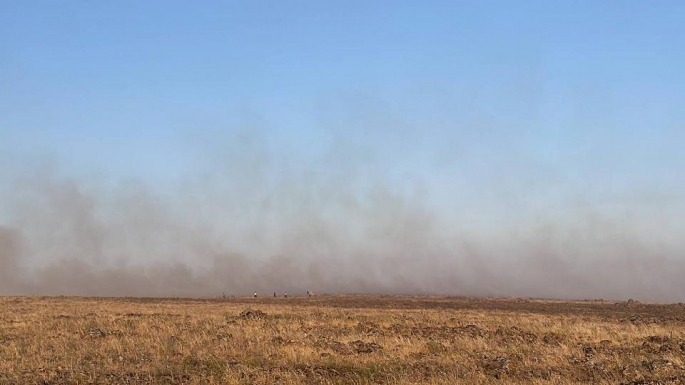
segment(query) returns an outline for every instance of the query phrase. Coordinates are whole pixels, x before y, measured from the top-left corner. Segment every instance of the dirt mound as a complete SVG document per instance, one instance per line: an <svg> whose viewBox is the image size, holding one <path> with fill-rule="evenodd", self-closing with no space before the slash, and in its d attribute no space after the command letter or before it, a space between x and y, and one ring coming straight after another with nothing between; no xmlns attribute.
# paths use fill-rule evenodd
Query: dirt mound
<svg viewBox="0 0 685 385"><path fill-rule="evenodd" d="M464 334L470 337L470 338L474 338L483 337L485 333L482 329L477 326L473 324L468 324L468 325L455 328L454 331L458 334Z"/></svg>
<svg viewBox="0 0 685 385"><path fill-rule="evenodd" d="M351 347L347 345L337 341L335 341L330 344L330 348L336 353L343 355L348 355L353 354L353 351Z"/></svg>
<svg viewBox="0 0 685 385"><path fill-rule="evenodd" d="M542 338L542 342L547 345L559 346L565 342L566 338L563 334L558 333L554 332L549 332L544 334Z"/></svg>
<svg viewBox="0 0 685 385"><path fill-rule="evenodd" d="M94 338L103 338L107 336L107 333L99 328L95 327L92 327L88 329L87 333L89 337Z"/></svg>
<svg viewBox="0 0 685 385"><path fill-rule="evenodd" d="M518 327L514 326L509 328L501 327L495 331L494 335L499 338L502 342L507 343L528 343L528 344L536 342L538 338L536 334L526 331Z"/></svg>
<svg viewBox="0 0 685 385"><path fill-rule="evenodd" d="M266 313L260 310L254 310L249 308L244 310L238 315L242 318L249 319L261 319L266 317L267 315Z"/></svg>
<svg viewBox="0 0 685 385"><path fill-rule="evenodd" d="M281 346L287 345L293 343L293 341L289 339L284 339L284 338L280 336L276 336L271 339L271 342L277 345L283 345Z"/></svg>
<svg viewBox="0 0 685 385"><path fill-rule="evenodd" d="M509 369L509 359L505 357L499 357L491 358L485 357L481 360L480 365L484 372L488 374L493 376L498 379L504 374L508 373Z"/></svg>
<svg viewBox="0 0 685 385"><path fill-rule="evenodd" d="M345 344L337 341L333 341L330 345L330 348L335 352L342 355L360 354L364 354L373 353L383 349L379 344L372 342L366 342L359 340L352 341Z"/></svg>
<svg viewBox="0 0 685 385"><path fill-rule="evenodd" d="M379 344L371 342L371 343L364 342L360 340L356 340L348 343L348 345L352 348L355 353L372 353L380 350L383 348Z"/></svg>
<svg viewBox="0 0 685 385"><path fill-rule="evenodd" d="M358 332L371 335L375 335L382 334L382 331L379 325L373 322L366 321L362 321L357 324L355 328Z"/></svg>

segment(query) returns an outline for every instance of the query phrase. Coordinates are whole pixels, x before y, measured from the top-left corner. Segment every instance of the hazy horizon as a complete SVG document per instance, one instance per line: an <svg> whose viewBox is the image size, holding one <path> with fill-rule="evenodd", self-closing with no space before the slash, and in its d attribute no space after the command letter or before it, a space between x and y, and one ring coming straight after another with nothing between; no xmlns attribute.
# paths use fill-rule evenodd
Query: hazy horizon
<svg viewBox="0 0 685 385"><path fill-rule="evenodd" d="M685 111L685 53L678 38L685 35L684 4L677 2L531 2L519 5L505 2L347 2L343 4L262 2L185 4L181 2L54 3L40 2L0 4L0 294L126 296L212 296L300 292L463 295L685 302Z"/></svg>

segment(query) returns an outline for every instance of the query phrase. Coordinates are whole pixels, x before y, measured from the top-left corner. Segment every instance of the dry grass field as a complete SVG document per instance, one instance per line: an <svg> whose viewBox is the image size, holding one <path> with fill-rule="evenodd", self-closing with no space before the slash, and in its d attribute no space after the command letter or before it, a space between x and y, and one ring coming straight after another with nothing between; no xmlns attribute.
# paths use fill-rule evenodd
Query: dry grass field
<svg viewBox="0 0 685 385"><path fill-rule="evenodd" d="M320 296L311 298L139 299L0 297L0 384L367 384L454 383L551 384L595 383L600 384L656 384L685 383L685 305L646 305L635 302L617 303L604 301L570 302L531 300L467 298L371 296Z"/></svg>

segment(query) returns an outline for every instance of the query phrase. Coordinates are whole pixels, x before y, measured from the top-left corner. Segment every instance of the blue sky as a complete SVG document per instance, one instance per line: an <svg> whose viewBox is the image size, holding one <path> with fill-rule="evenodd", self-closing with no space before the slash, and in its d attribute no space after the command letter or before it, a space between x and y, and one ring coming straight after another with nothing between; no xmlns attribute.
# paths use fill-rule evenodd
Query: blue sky
<svg viewBox="0 0 685 385"><path fill-rule="evenodd" d="M303 171L335 174L344 162L388 176L394 189L415 181L434 204L446 207L458 203L463 209L487 213L495 202L539 210L568 210L570 202L613 202L628 207L656 201L682 209L685 174L685 73L685 4L678 1L550 1L340 2L220 2L132 1L100 2L2 1L0 7L0 171L12 176L33 162L53 161L62 174L83 177L102 175L114 180L133 178L154 185L172 184L218 169L226 156L239 162L254 152L269 154L273 162Z"/></svg>
<svg viewBox="0 0 685 385"><path fill-rule="evenodd" d="M567 297L641 298L682 301L685 237L685 2L679 1L214 1L0 1L0 235L19 246L0 251L0 260L26 285L17 292L139 295L180 293L198 295L273 289L273 282L305 284L316 291L414 292ZM96 291L103 279L111 281L110 291Z"/></svg>

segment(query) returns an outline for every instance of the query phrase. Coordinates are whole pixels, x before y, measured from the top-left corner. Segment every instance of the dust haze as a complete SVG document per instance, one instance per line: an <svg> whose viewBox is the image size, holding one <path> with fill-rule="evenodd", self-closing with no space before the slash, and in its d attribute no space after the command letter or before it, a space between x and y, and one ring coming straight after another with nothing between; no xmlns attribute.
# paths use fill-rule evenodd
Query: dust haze
<svg viewBox="0 0 685 385"><path fill-rule="evenodd" d="M435 199L437 188L429 176L394 172L369 154L363 146L332 146L320 155L298 163L262 144L242 141L224 151L214 151L205 164L174 183L159 185L145 180L74 176L60 170L58 160L43 166L29 166L3 174L2 208L5 213L0 226L0 294L119 296L215 296L281 292L438 294L572 298L634 299L668 302L682 302L685 291L683 241L676 236L683 200L635 193L627 203L607 205L595 200L569 199L554 207L535 208L527 198L525 185L469 180L483 199L456 197L454 205Z"/></svg>

